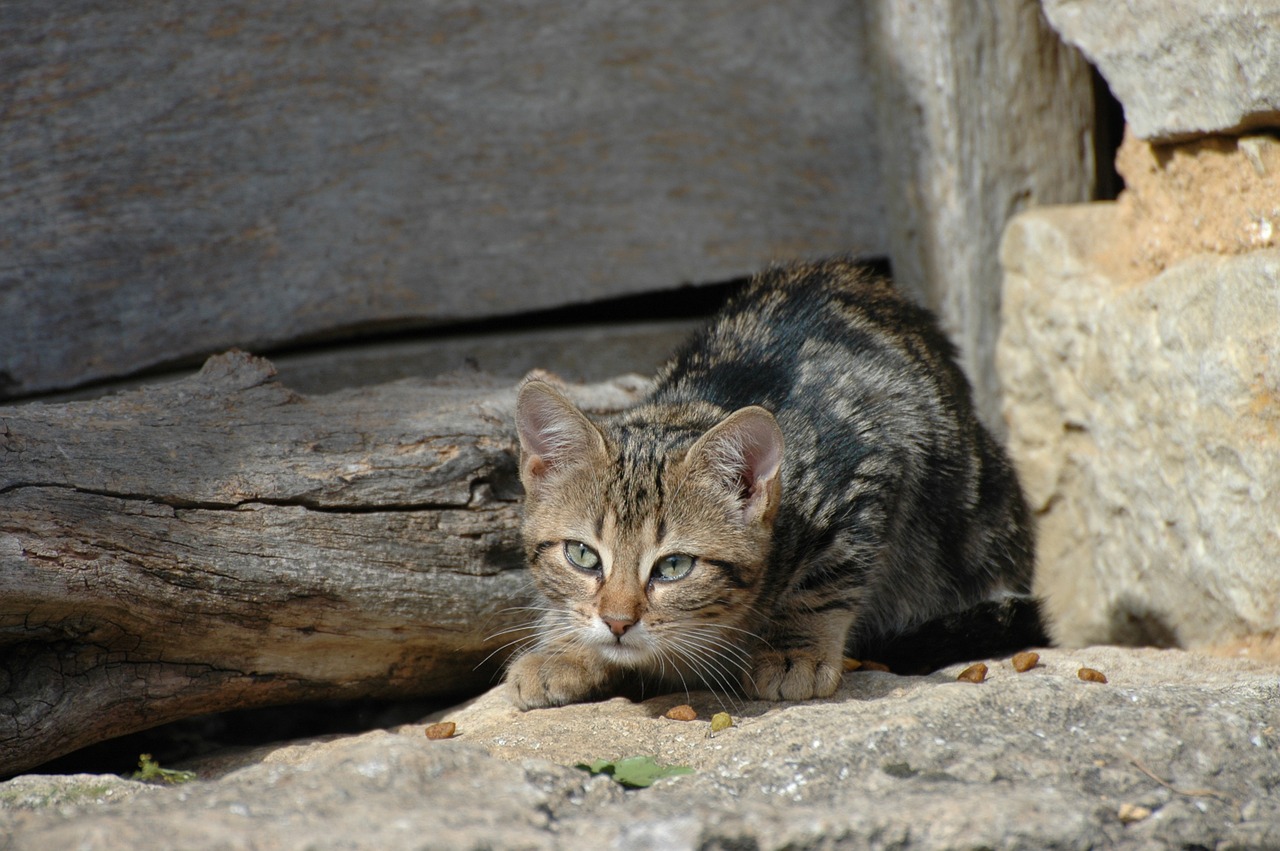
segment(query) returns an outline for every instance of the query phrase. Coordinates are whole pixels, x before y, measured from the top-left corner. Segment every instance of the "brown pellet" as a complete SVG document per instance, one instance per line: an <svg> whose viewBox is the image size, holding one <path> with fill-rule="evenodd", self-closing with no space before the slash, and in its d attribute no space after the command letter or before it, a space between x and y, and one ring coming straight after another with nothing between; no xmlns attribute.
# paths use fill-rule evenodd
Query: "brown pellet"
<svg viewBox="0 0 1280 851"><path fill-rule="evenodd" d="M985 663L979 662L966 667L958 676L956 680L975 683L980 683L984 681L989 668Z"/></svg>
<svg viewBox="0 0 1280 851"><path fill-rule="evenodd" d="M682 721L694 721L697 717L697 712L689 705L685 704L672 707L665 713L665 717L671 720Z"/></svg>
<svg viewBox="0 0 1280 851"><path fill-rule="evenodd" d="M1108 683L1107 677L1101 672L1091 668L1085 667L1081 667L1077 673L1078 678L1083 681L1101 683Z"/></svg>
<svg viewBox="0 0 1280 851"><path fill-rule="evenodd" d="M1012 665L1015 670L1020 673L1025 672L1037 666L1039 662L1039 653L1028 651L1015 654L1012 658Z"/></svg>
<svg viewBox="0 0 1280 851"><path fill-rule="evenodd" d="M456 732L456 726L455 722L440 722L428 726L425 730L425 734L428 739L436 740L452 738Z"/></svg>

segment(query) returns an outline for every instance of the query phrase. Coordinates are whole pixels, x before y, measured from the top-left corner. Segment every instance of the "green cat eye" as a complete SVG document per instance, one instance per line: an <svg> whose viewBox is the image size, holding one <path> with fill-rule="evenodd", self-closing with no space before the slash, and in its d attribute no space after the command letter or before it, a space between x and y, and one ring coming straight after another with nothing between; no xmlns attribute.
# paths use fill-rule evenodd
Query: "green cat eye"
<svg viewBox="0 0 1280 851"><path fill-rule="evenodd" d="M592 571L599 569L600 559L597 553L590 547L579 541L566 541L564 545L565 556L572 565L580 569Z"/></svg>
<svg viewBox="0 0 1280 851"><path fill-rule="evenodd" d="M686 554L673 554L661 558L654 567L655 578L667 581L672 581L681 579L688 575L692 569L695 561L693 557Z"/></svg>

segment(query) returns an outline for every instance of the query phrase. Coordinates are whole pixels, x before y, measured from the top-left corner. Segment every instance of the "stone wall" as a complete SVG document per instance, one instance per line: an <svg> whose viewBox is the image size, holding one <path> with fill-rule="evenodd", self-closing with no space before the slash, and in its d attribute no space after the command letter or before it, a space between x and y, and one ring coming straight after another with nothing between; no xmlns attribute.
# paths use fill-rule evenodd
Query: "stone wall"
<svg viewBox="0 0 1280 851"><path fill-rule="evenodd" d="M1128 0L1120 4L1100 0L1042 0L1045 11L1054 27L1068 43L1078 46L1098 68L1125 109L1126 118L1139 138L1162 142L1192 139L1212 134L1238 134L1252 128L1276 128L1280 109L1280 9L1275 3L1252 0L1223 0L1209 4L1196 0Z"/></svg>
<svg viewBox="0 0 1280 851"><path fill-rule="evenodd" d="M1054 620L1055 638L1066 645L1118 642L1221 648L1233 652L1273 653L1280 624L1280 235L1280 139L1258 128L1280 128L1280 75L1276 68L1280 12L1245 2L1221 2L1206 16L1192 3L1048 2L1044 4L1052 24L1096 62L1123 104L1131 125L1116 164L1127 185L1118 202L1038 210L1016 217L1003 236L1004 322L998 354L1011 447L1041 521L1039 586Z"/></svg>

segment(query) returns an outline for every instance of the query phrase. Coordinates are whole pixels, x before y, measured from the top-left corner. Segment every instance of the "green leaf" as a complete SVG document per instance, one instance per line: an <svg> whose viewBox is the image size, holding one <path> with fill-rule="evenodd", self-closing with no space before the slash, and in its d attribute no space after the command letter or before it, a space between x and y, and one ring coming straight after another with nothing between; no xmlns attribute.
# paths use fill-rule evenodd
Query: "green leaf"
<svg viewBox="0 0 1280 851"><path fill-rule="evenodd" d="M151 754L141 754L139 760L139 770L131 774L131 779L146 782L159 782L169 784L177 784L189 782L196 779L196 773L189 771L161 768L153 758Z"/></svg>
<svg viewBox="0 0 1280 851"><path fill-rule="evenodd" d="M695 771L687 766L670 766L658 764L651 756L631 756L616 761L596 760L590 763L580 763L576 766L593 774L607 774L616 782L626 787L637 788L648 787L661 778L691 774Z"/></svg>

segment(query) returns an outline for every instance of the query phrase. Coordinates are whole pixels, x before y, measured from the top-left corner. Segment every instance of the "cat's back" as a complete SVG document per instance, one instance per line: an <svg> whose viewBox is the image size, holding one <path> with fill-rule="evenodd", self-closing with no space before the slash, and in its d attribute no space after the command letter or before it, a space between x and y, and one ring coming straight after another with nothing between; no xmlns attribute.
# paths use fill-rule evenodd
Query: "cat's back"
<svg viewBox="0 0 1280 851"><path fill-rule="evenodd" d="M939 330L932 314L900 295L891 283L852 261L834 260L775 268L759 276L728 302L708 326L688 341L659 374L655 399L666 401L702 400L727 410L755 404L773 411L783 421L794 411L824 420L837 402L842 407L856 401L863 416L875 414L891 420L904 415L928 415L932 406L963 417L970 407L968 386L955 363L955 348Z"/></svg>

